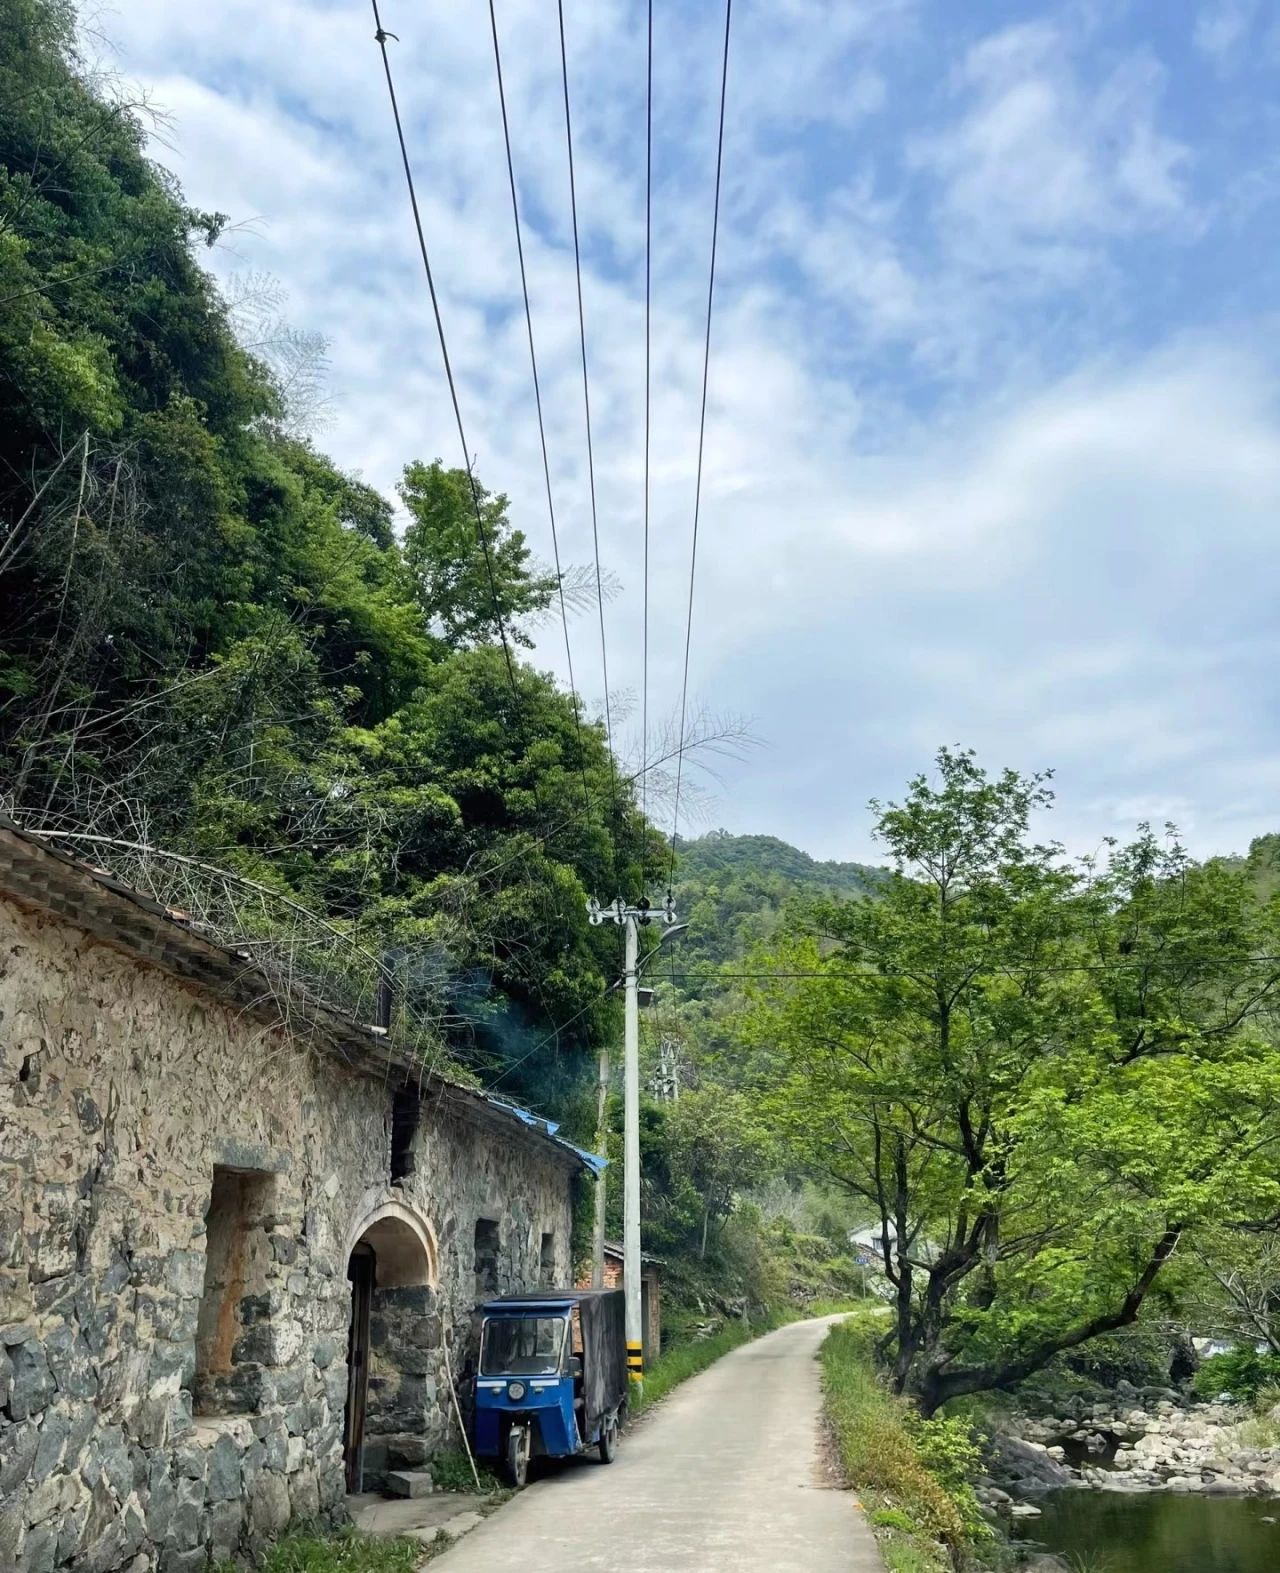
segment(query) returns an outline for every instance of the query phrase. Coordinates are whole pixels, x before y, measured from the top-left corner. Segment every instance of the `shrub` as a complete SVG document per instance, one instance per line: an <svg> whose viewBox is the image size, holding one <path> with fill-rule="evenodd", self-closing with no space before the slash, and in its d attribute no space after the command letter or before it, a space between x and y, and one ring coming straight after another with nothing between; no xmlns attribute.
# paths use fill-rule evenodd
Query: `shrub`
<svg viewBox="0 0 1280 1573"><path fill-rule="evenodd" d="M430 1463L430 1472L434 1486L441 1490L452 1492L475 1493L477 1487L470 1460L461 1448L444 1450L433 1457ZM478 1465L481 1493L490 1493L499 1488L498 1481L490 1471Z"/></svg>
<svg viewBox="0 0 1280 1573"><path fill-rule="evenodd" d="M1280 1410L1280 1383L1269 1381L1257 1389L1253 1396L1253 1405L1256 1414L1263 1417L1270 1417L1273 1411Z"/></svg>
<svg viewBox="0 0 1280 1573"><path fill-rule="evenodd" d="M900 1530L909 1533L914 1531L915 1526L909 1515L900 1509L890 1507L876 1510L869 1514L869 1520L875 1527Z"/></svg>
<svg viewBox="0 0 1280 1573"><path fill-rule="evenodd" d="M1267 1385L1280 1383L1280 1355L1262 1354L1247 1346L1238 1346L1231 1351L1210 1357L1203 1362L1194 1378L1193 1387L1198 1397L1211 1399L1224 1392L1237 1399L1250 1399Z"/></svg>
<svg viewBox="0 0 1280 1573"><path fill-rule="evenodd" d="M913 1429L921 1460L926 1468L943 1486L960 1516L967 1541L976 1543L989 1537L990 1531L982 1512L971 1482L982 1472L982 1452L969 1423L961 1416L953 1415L913 1421Z"/></svg>

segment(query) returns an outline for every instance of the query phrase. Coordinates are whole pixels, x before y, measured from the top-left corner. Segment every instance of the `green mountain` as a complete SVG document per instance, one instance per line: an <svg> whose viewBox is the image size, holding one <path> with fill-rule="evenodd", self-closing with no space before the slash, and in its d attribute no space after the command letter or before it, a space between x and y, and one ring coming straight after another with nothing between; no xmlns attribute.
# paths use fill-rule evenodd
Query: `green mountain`
<svg viewBox="0 0 1280 1573"><path fill-rule="evenodd" d="M690 928L672 954L671 965L679 972L697 973L739 958L775 932L788 901L798 897L822 895L860 896L873 890L884 872L868 865L815 859L778 838L766 835L734 835L721 830L679 844L674 893L677 913ZM687 992L696 992L696 985L689 979Z"/></svg>

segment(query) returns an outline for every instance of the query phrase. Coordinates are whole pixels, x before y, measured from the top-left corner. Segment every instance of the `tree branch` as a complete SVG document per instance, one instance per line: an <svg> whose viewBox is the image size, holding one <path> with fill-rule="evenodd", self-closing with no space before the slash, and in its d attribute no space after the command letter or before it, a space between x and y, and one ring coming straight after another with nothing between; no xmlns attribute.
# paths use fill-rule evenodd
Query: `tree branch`
<svg viewBox="0 0 1280 1573"><path fill-rule="evenodd" d="M927 1385L921 1396L922 1407L928 1415L948 1399L994 1388L1007 1386L1022 1380L1040 1368L1055 1355L1134 1322L1148 1293L1161 1269L1174 1252L1183 1232L1183 1225L1169 1225L1157 1243L1142 1273L1116 1309L1099 1315L1063 1333L1046 1338L1026 1352L1011 1359L943 1374L931 1372L926 1379Z"/></svg>

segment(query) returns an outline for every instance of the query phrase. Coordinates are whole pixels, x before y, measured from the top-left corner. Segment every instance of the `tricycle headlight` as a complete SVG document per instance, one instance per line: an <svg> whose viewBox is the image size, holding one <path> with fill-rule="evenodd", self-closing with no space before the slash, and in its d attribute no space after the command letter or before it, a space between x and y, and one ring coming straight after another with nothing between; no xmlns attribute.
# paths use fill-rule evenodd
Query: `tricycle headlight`
<svg viewBox="0 0 1280 1573"><path fill-rule="evenodd" d="M526 1389L524 1382L514 1381L508 1385L508 1395L511 1400L516 1402L520 1401L525 1397Z"/></svg>

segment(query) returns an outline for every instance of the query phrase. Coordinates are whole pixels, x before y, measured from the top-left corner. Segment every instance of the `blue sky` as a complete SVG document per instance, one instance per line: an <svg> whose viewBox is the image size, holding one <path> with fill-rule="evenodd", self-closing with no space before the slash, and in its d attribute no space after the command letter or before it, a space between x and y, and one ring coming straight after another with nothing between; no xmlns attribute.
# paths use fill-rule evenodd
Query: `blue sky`
<svg viewBox="0 0 1280 1573"><path fill-rule="evenodd" d="M763 745L704 784L703 822L778 834L821 856L869 856L867 798L892 796L943 742L973 745L989 764L1057 769L1056 834L1081 851L1147 817L1177 819L1197 852L1227 851L1280 824L1277 321L1280 220L1280 15L1261 0L954 4L943 0L736 0L731 54L725 175L692 672L694 706L749 717ZM290 320L330 338L329 419L319 443L389 494L406 460L459 456L406 210L369 10L357 1L118 1L94 18L89 52L142 88L168 118L154 149L196 202L240 224L209 260L235 291L267 272L287 291ZM505 492L539 555L551 554L484 0L384 4L393 55L469 434L485 483ZM639 754L644 12L619 0L566 0L604 565L624 586L606 612L619 748ZM669 717L678 705L723 9L702 0L657 3L651 711ZM591 555L555 7L497 0L563 552L573 562ZM602 703L598 635L589 616L573 625L576 668L589 703ZM561 671L559 630L547 630L537 659Z"/></svg>

